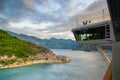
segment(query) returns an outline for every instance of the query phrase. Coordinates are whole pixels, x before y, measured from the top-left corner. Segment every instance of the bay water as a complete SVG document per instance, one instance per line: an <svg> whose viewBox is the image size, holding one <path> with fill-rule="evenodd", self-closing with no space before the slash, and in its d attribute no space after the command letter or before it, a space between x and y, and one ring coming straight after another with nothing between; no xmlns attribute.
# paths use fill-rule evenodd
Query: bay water
<svg viewBox="0 0 120 80"><path fill-rule="evenodd" d="M0 69L0 80L102 80L103 76L108 65L107 64L104 60L102 56L101 56L99 52L87 52L74 50L64 49L52 49L53 52L57 55L65 55L71 58L71 62L65 63L58 63L52 64L54 63L46 64L37 64L26 66L14 68L6 69Z"/></svg>

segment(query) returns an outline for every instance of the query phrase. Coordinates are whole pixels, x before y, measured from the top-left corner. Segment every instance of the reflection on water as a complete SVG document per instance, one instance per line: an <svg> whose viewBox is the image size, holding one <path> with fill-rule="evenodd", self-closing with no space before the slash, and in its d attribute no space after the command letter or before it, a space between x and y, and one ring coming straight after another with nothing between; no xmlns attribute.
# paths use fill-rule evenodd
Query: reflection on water
<svg viewBox="0 0 120 80"><path fill-rule="evenodd" d="M21 67L10 69L8 69L0 70L0 80L102 80L102 76L104 75L105 70L107 66L107 65L104 60L98 52L85 52L81 51L69 50L55 49L57 50L53 50L55 54L60 55L67 55L73 60L69 63L52 64L38 64L29 66Z"/></svg>

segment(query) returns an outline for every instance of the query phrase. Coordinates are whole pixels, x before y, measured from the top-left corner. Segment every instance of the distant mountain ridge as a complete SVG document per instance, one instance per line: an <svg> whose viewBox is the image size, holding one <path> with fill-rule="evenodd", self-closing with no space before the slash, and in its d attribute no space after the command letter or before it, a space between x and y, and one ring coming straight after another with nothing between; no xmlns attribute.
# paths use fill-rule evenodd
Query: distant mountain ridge
<svg viewBox="0 0 120 80"><path fill-rule="evenodd" d="M77 42L70 39L59 39L55 38L45 39L41 39L33 36L29 36L24 34L20 34L9 31L7 31L8 33L14 36L23 40L24 40L35 43L36 44L46 47L52 49L75 49L79 47L79 44L75 43Z"/></svg>

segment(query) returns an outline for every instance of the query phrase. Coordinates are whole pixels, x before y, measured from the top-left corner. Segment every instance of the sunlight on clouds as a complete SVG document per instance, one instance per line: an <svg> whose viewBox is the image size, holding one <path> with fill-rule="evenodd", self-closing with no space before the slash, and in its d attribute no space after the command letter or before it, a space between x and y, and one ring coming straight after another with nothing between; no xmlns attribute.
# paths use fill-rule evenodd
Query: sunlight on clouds
<svg viewBox="0 0 120 80"><path fill-rule="evenodd" d="M16 23L11 22L10 25L14 27L21 28L27 28L30 29L28 28L33 29L45 29L49 27L49 26L53 26L55 25L51 22L42 22L38 24L34 24L27 20L22 22Z"/></svg>
<svg viewBox="0 0 120 80"><path fill-rule="evenodd" d="M71 39L75 40L73 35L70 35L73 33L70 31L64 31L66 32L62 32L56 33L57 32L49 33L51 35L47 38L49 38L53 36L58 38Z"/></svg>

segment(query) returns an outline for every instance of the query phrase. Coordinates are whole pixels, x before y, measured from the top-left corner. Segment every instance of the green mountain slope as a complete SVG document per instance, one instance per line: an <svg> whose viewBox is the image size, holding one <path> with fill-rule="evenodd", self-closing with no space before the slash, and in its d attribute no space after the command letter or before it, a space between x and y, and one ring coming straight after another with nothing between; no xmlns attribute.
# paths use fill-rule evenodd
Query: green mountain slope
<svg viewBox="0 0 120 80"><path fill-rule="evenodd" d="M37 45L23 40L21 40L17 38L12 36L6 32L2 30L0 30L0 68L7 68L16 67L20 66L33 64L40 63L49 63L53 62L51 63L56 62L67 62L71 60L66 56L57 56L50 50L44 47L40 46Z"/></svg>
<svg viewBox="0 0 120 80"><path fill-rule="evenodd" d="M14 55L19 58L26 58L30 55L36 54L40 53L38 54L43 53L41 54L46 53L51 52L51 51L44 47L35 45L35 44L22 40L19 39L10 35L6 32L2 30L0 30L0 54L1 56L6 55L10 56Z"/></svg>

